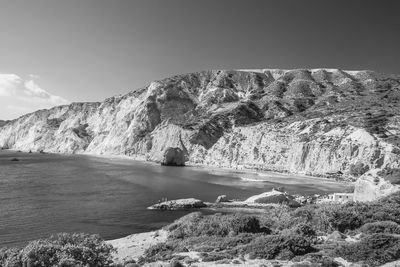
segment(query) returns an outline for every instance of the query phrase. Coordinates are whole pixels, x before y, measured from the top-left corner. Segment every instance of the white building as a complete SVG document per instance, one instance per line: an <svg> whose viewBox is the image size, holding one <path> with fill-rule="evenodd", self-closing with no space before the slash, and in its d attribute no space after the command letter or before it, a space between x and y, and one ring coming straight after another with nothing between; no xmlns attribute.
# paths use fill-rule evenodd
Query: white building
<svg viewBox="0 0 400 267"><path fill-rule="evenodd" d="M332 193L334 194L329 194L327 200L333 202L353 202L354 200L354 194L352 193Z"/></svg>

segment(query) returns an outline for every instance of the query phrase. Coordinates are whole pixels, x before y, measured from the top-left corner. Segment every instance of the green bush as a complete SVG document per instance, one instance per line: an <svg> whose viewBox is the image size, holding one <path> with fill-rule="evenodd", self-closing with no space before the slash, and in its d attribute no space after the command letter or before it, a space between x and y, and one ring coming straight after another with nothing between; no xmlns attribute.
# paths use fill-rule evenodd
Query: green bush
<svg viewBox="0 0 400 267"><path fill-rule="evenodd" d="M192 213L176 221L165 229L170 231L166 244L160 244L148 251L149 261L160 259L171 259L175 253L187 251L195 251L202 252L209 259L218 260L222 254L227 258L242 257L247 254L252 258L277 259L289 259L301 255L306 255L319 250L321 256L312 263L327 266L337 266L336 262L325 255L341 254L349 261L363 260L369 263L383 262L390 259L400 258L396 247L398 243L395 239L385 236L379 238L365 237L360 242L342 245L339 250L335 247L344 242L327 243L322 240L318 240L317 236L326 235L334 231L370 234L381 233L399 233L400 215L400 192L378 201L367 203L323 204L308 205L295 209L283 206L273 207L263 210L262 214L253 215L237 214L218 214L205 216L200 213ZM374 253L375 248L368 247L378 243L383 247L393 246L387 252L382 253L376 244L376 253ZM358 256L351 257L351 253L358 253Z"/></svg>
<svg viewBox="0 0 400 267"><path fill-rule="evenodd" d="M310 253L306 255L299 257L298 261L303 261L311 263L311 264L302 265L305 266L312 266L331 267L337 267L342 266L332 258L328 256L323 253L318 252L316 253ZM301 262L300 265L292 265L292 267L295 266L302 266L301 263L302 264L306 264Z"/></svg>
<svg viewBox="0 0 400 267"><path fill-rule="evenodd" d="M111 266L112 264L111 254L114 250L111 245L107 244L97 235L77 234L67 234L63 233L46 239L33 241L20 250L15 249L3 250L0 253L0 260L1 266L8 267L22 267L25 263L32 267L51 266L61 266L65 267L74 266Z"/></svg>
<svg viewBox="0 0 400 267"><path fill-rule="evenodd" d="M333 212L330 217L329 221L332 227L332 228L336 229L341 232L345 232L347 230L352 230L356 229L362 225L363 223L361 216L357 213L344 209L342 210L338 210Z"/></svg>
<svg viewBox="0 0 400 267"><path fill-rule="evenodd" d="M400 234L400 225L394 222L390 221L381 221L377 222L367 223L360 227L359 230L361 232L367 234L381 233L392 234Z"/></svg>
<svg viewBox="0 0 400 267"><path fill-rule="evenodd" d="M144 255L146 261L158 261L156 260L166 261L171 260L173 257L172 251L173 253L177 245L167 242L165 243L161 243L154 245L149 248L145 250Z"/></svg>
<svg viewBox="0 0 400 267"><path fill-rule="evenodd" d="M396 204L400 205L400 192L395 192L397 193L394 193L381 199L379 202L382 203Z"/></svg>
<svg viewBox="0 0 400 267"><path fill-rule="evenodd" d="M343 244L337 248L334 252L336 256L342 257L348 261L355 262L362 261L372 266L379 266L385 263L390 262L396 260L400 258L400 238L391 235L385 234L375 234L368 236L364 237L360 242L352 243L347 243Z"/></svg>
<svg viewBox="0 0 400 267"><path fill-rule="evenodd" d="M233 257L233 256L227 253L219 252L212 252L208 253L201 253L201 257L203 262L207 262L218 261L228 259L232 259Z"/></svg>
<svg viewBox="0 0 400 267"><path fill-rule="evenodd" d="M185 239L180 242L178 246L175 250L184 250L188 248L192 250L201 252L224 251L230 251L236 248L250 243L255 238L254 234L242 233L237 235L224 237L212 236L190 237ZM237 254L237 251L232 251L233 254Z"/></svg>
<svg viewBox="0 0 400 267"><path fill-rule="evenodd" d="M18 249L14 248L6 249L8 248L2 248L4 249L0 249L0 266L5 267L20 267L22 263L20 258L19 251Z"/></svg>
<svg viewBox="0 0 400 267"><path fill-rule="evenodd" d="M171 261L169 265L171 267L184 267L184 265L177 260L175 259Z"/></svg>
<svg viewBox="0 0 400 267"><path fill-rule="evenodd" d="M303 255L311 252L315 252L316 250L310 240L300 235L290 235L280 234L278 235L269 235L257 237L254 241L247 245L243 247L241 252L245 254L249 253L250 257L253 258L274 259L278 257L282 259L290 259L297 255Z"/></svg>
<svg viewBox="0 0 400 267"><path fill-rule="evenodd" d="M205 236L219 236L223 237L229 235L236 235L240 233L269 233L270 231L268 228L260 226L260 222L258 217L240 214L228 215L223 215L219 214L204 216L199 216L197 213L190 216L186 216L174 223L168 228L170 231L169 237L172 239L182 239L188 237L207 235Z"/></svg>

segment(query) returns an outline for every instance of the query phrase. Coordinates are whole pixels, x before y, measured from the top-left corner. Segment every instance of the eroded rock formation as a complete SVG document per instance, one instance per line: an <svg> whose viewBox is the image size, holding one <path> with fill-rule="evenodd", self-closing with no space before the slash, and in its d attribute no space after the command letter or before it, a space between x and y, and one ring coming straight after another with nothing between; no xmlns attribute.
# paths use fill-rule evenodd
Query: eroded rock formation
<svg viewBox="0 0 400 267"><path fill-rule="evenodd" d="M382 173L382 170L378 169L372 169L357 179L355 183L354 200L363 202L368 201L373 201L389 195L396 192L400 191L400 187L399 183L400 181L400 177L397 173L395 176L388 175L387 173Z"/></svg>
<svg viewBox="0 0 400 267"><path fill-rule="evenodd" d="M161 162L167 148L180 148L188 156L188 164L200 164L234 168L249 168L328 176L333 175L357 177L370 169L400 169L400 76L381 74L370 71L348 71L325 69L298 69L287 70L206 71L175 76L155 82L122 96L111 97L100 103L75 103L25 115L0 127L0 147L26 151L37 151L71 153L115 154Z"/></svg>
<svg viewBox="0 0 400 267"><path fill-rule="evenodd" d="M162 165L169 166L184 166L186 161L188 160L186 152L180 148L176 147L168 147L164 152L163 159L161 163Z"/></svg>

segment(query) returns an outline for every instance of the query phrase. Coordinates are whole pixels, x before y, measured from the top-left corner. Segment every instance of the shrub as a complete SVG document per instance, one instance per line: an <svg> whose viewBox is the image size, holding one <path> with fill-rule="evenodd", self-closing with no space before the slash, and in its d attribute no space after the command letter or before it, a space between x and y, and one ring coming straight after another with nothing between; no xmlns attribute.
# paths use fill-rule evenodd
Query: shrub
<svg viewBox="0 0 400 267"><path fill-rule="evenodd" d="M59 258L61 251L61 246L53 243L48 240L39 240L30 242L21 252L23 262L28 262L34 266L53 266L57 265L60 260Z"/></svg>
<svg viewBox="0 0 400 267"><path fill-rule="evenodd" d="M189 248L192 250L202 252L207 252L230 251L230 253L237 254L236 248L250 243L255 238L254 234L242 233L237 235L224 237L212 236L191 237L182 241L180 246L175 249L178 250L182 250L185 248Z"/></svg>
<svg viewBox="0 0 400 267"><path fill-rule="evenodd" d="M25 263L32 267L41 266L60 266L64 267L75 266L111 266L112 263L111 254L113 250L112 246L107 244L97 235L77 234L58 234L47 239L32 241L27 246L20 250L15 249L3 250L0 254L0 266L15 267L22 267Z"/></svg>
<svg viewBox="0 0 400 267"><path fill-rule="evenodd" d="M229 235L236 235L240 233L269 233L270 231L268 228L260 226L260 222L258 217L240 214L228 215L223 215L219 214L204 216L200 216L197 214L193 214L193 215L182 218L167 228L171 231L168 238L175 239L182 239L187 237L200 236L219 236L223 237Z"/></svg>
<svg viewBox="0 0 400 267"><path fill-rule="evenodd" d="M201 253L201 257L203 262L207 262L218 261L228 259L232 259L233 257L233 256L227 253L219 252L212 252L208 253Z"/></svg>
<svg viewBox="0 0 400 267"><path fill-rule="evenodd" d="M302 223L303 224L296 225L293 229L296 235L297 234L302 236L311 237L316 237L316 233L314 229L308 224Z"/></svg>
<svg viewBox="0 0 400 267"><path fill-rule="evenodd" d="M332 228L336 229L341 232L345 232L347 230L352 230L356 229L362 225L363 223L362 219L361 219L359 214L345 209L341 210L338 210L333 212L330 217L329 219L330 225L331 223Z"/></svg>
<svg viewBox="0 0 400 267"><path fill-rule="evenodd" d="M270 230L267 228L261 228L260 225L259 219L254 216L251 216L238 214L232 217L229 223L230 223L231 232L236 233L234 234L245 233L258 233L262 232L266 233L270 233Z"/></svg>
<svg viewBox="0 0 400 267"><path fill-rule="evenodd" d="M175 247L175 246L170 243L160 243L155 245L154 245L149 248L145 250L144 255L146 261L152 261L163 260L163 261L167 260L171 260L173 257L172 252L174 251Z"/></svg>
<svg viewBox="0 0 400 267"><path fill-rule="evenodd" d="M332 258L328 256L323 253L318 252L316 253L311 253L300 257L301 261L304 261L312 263L306 266L314 266L331 267L335 267L342 266Z"/></svg>
<svg viewBox="0 0 400 267"><path fill-rule="evenodd" d="M22 264L18 249L14 248L6 249L8 248L4 248L0 250L0 266L7 267L20 267Z"/></svg>
<svg viewBox="0 0 400 267"><path fill-rule="evenodd" d="M342 257L349 261L354 262L363 261L367 264L374 266L379 266L385 263L396 260L400 257L400 238L391 235L385 234L373 234L373 235L364 237L360 242L352 243L346 243L338 247L334 252L338 256Z"/></svg>
<svg viewBox="0 0 400 267"><path fill-rule="evenodd" d="M169 265L171 267L184 267L184 265L177 260L175 259L171 261Z"/></svg>
<svg viewBox="0 0 400 267"><path fill-rule="evenodd" d="M396 204L400 205L400 192L395 192L397 193L394 193L381 199L379 202L381 203L385 203Z"/></svg>
<svg viewBox="0 0 400 267"><path fill-rule="evenodd" d="M288 259L292 258L297 255L303 255L312 252L316 251L311 242L306 238L302 236L298 235L288 235L281 234L277 235L269 235L258 237L252 242L243 248L242 251L244 253L249 253L250 258L256 258L273 259L279 256L285 255L290 257L284 259Z"/></svg>
<svg viewBox="0 0 400 267"><path fill-rule="evenodd" d="M365 223L363 226L359 228L359 231L366 234L382 233L393 234L400 234L400 225L394 222L390 221L381 221L379 222Z"/></svg>

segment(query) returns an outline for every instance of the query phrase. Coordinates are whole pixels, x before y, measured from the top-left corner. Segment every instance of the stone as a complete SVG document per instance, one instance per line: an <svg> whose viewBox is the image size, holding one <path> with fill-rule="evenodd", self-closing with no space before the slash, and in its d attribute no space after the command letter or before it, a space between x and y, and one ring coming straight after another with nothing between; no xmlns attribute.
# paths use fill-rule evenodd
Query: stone
<svg viewBox="0 0 400 267"><path fill-rule="evenodd" d="M184 151L180 148L176 147L168 147L164 152L163 159L161 163L162 165L169 166L184 166L186 161L187 161L187 156Z"/></svg>
<svg viewBox="0 0 400 267"><path fill-rule="evenodd" d="M178 210L195 209L202 208L207 206L203 201L193 198L188 198L186 199L182 199L165 201L151 206L150 205L149 209L168 210Z"/></svg>
<svg viewBox="0 0 400 267"><path fill-rule="evenodd" d="M345 239L345 235L339 232L339 231L335 231L333 232L327 236L327 240L332 241L338 241L343 240Z"/></svg>
<svg viewBox="0 0 400 267"><path fill-rule="evenodd" d="M360 201L362 202L373 201L389 195L400 191L400 185L393 184L387 179L381 176L381 169L371 169L363 175L357 179L355 183L354 194L354 201Z"/></svg>
<svg viewBox="0 0 400 267"><path fill-rule="evenodd" d="M262 193L261 194L252 196L245 200L246 203L250 203L269 204L282 204L286 205L290 207L297 207L301 206L300 203L295 200L294 197L283 192L274 189L270 191Z"/></svg>
<svg viewBox="0 0 400 267"><path fill-rule="evenodd" d="M228 202L230 201L228 200L226 195L221 195L219 196L218 196L215 202L215 203Z"/></svg>

